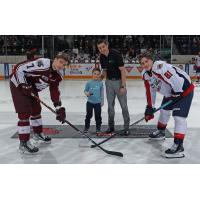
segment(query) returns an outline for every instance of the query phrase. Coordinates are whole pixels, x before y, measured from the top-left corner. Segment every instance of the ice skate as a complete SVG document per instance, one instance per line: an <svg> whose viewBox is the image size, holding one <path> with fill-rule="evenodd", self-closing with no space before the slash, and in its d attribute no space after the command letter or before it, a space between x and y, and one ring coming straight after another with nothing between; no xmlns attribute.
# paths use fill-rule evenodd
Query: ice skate
<svg viewBox="0 0 200 200"><path fill-rule="evenodd" d="M149 134L149 139L151 140L160 141L165 140L165 130L157 130L154 132Z"/></svg>
<svg viewBox="0 0 200 200"><path fill-rule="evenodd" d="M31 144L30 141L20 141L19 149L20 153L29 154L33 154L38 152L39 150L39 148Z"/></svg>

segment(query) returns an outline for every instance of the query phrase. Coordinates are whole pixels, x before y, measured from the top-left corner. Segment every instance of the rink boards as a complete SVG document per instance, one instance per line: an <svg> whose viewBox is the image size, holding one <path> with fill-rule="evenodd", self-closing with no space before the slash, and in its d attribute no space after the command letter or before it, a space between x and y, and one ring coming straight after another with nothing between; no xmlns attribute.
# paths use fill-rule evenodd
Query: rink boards
<svg viewBox="0 0 200 200"><path fill-rule="evenodd" d="M100 66L99 64L89 63L85 64L87 63L81 64L77 63L75 64L71 64L71 65L66 67L65 69L61 71L61 73L65 79L87 79L91 78L93 68L99 68ZM130 64L126 63L125 65L127 77L129 79L140 79L141 77L141 73L142 69L139 64ZM12 71L15 64L11 64L5 63L4 64L0 64L0 79L8 78ZM173 64L181 68L188 73L189 73L192 78L195 78L195 72L193 69L193 64L188 65L180 64Z"/></svg>

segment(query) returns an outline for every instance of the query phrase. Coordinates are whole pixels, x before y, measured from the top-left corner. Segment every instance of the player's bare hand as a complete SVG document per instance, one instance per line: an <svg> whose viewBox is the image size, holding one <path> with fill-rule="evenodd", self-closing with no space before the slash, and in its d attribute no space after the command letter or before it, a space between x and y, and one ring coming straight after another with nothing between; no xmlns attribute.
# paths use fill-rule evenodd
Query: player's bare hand
<svg viewBox="0 0 200 200"><path fill-rule="evenodd" d="M86 96L88 97L94 94L90 92L85 92Z"/></svg>

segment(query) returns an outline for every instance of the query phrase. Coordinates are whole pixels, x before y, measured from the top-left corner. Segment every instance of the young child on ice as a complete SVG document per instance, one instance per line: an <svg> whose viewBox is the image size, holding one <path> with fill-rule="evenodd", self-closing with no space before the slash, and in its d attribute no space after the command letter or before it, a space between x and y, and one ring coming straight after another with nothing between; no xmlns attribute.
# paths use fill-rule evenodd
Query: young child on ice
<svg viewBox="0 0 200 200"><path fill-rule="evenodd" d="M96 68L92 70L92 80L88 81L85 87L85 88L84 92L87 97L86 110L85 127L84 132L87 133L90 127L90 122L93 115L93 108L94 110L96 125L96 134L102 133L101 132L101 126L102 122L101 111L101 107L103 106L104 102L104 92L103 83L101 79L101 73L100 69Z"/></svg>

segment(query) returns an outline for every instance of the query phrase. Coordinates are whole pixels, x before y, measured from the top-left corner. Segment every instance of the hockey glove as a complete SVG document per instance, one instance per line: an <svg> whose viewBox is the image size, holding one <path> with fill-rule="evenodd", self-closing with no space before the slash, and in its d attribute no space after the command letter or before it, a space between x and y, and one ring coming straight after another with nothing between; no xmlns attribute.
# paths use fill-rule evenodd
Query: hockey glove
<svg viewBox="0 0 200 200"><path fill-rule="evenodd" d="M65 108L63 107L59 107L61 108L56 109L56 115L57 113L56 120L57 120L61 122L62 122L62 124L65 122L66 116Z"/></svg>
<svg viewBox="0 0 200 200"><path fill-rule="evenodd" d="M32 86L31 86L27 84L23 84L25 83L21 84L20 83L19 87L24 95L29 96L33 96L31 94L33 93L33 89Z"/></svg>
<svg viewBox="0 0 200 200"><path fill-rule="evenodd" d="M145 115L145 121L147 122L152 119L154 118L154 116L155 108L152 107L148 105L146 106Z"/></svg>

